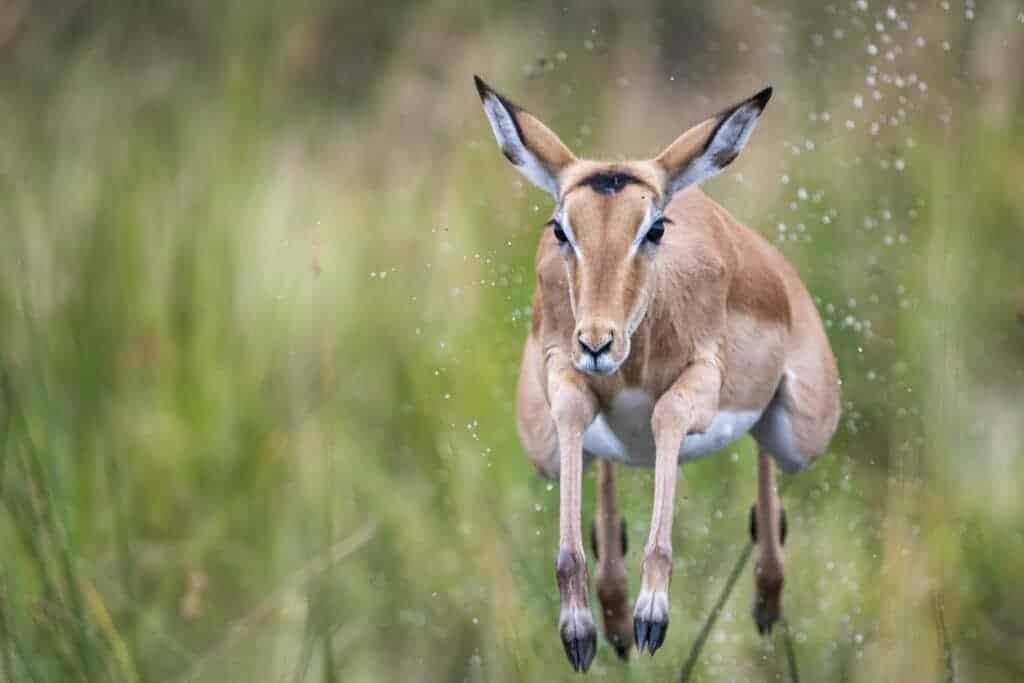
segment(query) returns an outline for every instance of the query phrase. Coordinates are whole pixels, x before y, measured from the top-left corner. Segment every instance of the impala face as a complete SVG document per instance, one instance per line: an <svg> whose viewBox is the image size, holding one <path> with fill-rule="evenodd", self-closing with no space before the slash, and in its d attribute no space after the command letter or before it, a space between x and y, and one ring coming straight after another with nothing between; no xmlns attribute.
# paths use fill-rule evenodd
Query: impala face
<svg viewBox="0 0 1024 683"><path fill-rule="evenodd" d="M564 350L577 370L592 376L615 373L629 357L631 337L645 317L655 287L657 255L662 238L672 222L661 212L677 192L721 171L740 153L771 94L770 88L686 131L655 159L617 164L578 160L553 131L534 116L510 102L476 78L476 84L488 120L504 156L531 182L552 194L558 205L547 227L565 262L569 291L550 292L550 301L568 296L575 323L571 338L566 340Z"/></svg>
<svg viewBox="0 0 1024 683"><path fill-rule="evenodd" d="M629 356L631 337L644 318L654 287L656 255L669 220L660 213L654 189L636 177L620 171L599 171L585 177L565 195L548 225L565 261L571 306L576 324L570 346L570 356L576 369L587 374L604 375L616 372Z"/></svg>

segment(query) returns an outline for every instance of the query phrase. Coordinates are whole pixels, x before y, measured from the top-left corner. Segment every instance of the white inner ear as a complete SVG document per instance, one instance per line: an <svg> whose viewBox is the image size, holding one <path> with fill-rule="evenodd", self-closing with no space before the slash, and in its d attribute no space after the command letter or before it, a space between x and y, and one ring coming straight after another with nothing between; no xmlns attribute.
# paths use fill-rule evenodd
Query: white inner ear
<svg viewBox="0 0 1024 683"><path fill-rule="evenodd" d="M689 162L683 170L670 180L667 196L670 196L691 185L696 184L719 173L733 161L747 143L758 121L763 108L754 101L740 106L718 127L703 153Z"/></svg>
<svg viewBox="0 0 1024 683"><path fill-rule="evenodd" d="M523 176L536 186L547 191L557 198L558 191L556 178L541 164L539 160L527 147L520 137L512 115L496 96L490 93L484 98L483 106L496 139L504 154Z"/></svg>

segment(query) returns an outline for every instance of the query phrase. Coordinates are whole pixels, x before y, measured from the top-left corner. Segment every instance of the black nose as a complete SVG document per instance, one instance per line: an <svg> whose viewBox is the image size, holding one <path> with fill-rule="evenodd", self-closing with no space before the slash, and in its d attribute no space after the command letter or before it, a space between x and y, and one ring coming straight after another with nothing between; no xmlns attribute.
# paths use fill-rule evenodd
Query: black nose
<svg viewBox="0 0 1024 683"><path fill-rule="evenodd" d="M594 346L584 340L582 336L578 338L578 342L583 352L589 354L595 358L595 359L605 352L610 350L614 336L610 335Z"/></svg>

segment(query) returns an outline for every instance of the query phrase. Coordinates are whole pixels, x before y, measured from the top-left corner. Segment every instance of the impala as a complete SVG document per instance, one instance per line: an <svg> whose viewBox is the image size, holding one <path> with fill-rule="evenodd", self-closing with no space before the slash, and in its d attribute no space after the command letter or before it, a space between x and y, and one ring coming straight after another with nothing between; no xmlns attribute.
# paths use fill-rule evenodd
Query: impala
<svg viewBox="0 0 1024 683"><path fill-rule="evenodd" d="M528 457L542 475L560 480L560 528L556 570L560 601L559 634L574 670L587 671L596 652L596 633L588 602L588 576L581 525L582 472L585 461L598 459L598 509L590 536L597 561L596 584L607 639L624 659L635 645L654 654L664 641L669 621L668 591L672 567L673 502L679 465L712 454L749 432L758 443L756 504L751 508L750 532L756 544L754 621L763 634L780 618L785 518L778 498L772 461L789 474L804 469L826 450L839 419L839 382L835 359L816 308L795 270L771 244L743 225L697 187L732 162L748 140L773 91L767 89L686 131L653 160L604 163L578 159L541 120L508 101L476 76L475 81L489 123L504 155L529 181L550 193L557 202L538 245L532 323L523 354L517 392L517 427ZM626 529L615 498L615 463L655 468L652 519L642 561L641 589L630 619L624 564Z"/></svg>

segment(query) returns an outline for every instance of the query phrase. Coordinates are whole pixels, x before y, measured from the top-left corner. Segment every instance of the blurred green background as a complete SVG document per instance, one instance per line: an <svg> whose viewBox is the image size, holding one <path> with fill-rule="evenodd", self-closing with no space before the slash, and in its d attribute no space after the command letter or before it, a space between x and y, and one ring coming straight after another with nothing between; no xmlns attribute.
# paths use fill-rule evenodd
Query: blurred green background
<svg viewBox="0 0 1024 683"><path fill-rule="evenodd" d="M1017 2L740 2L697 3L363 1L5 0L0 15L0 681L574 681L557 635L557 488L533 475L514 434L514 382L529 315L535 244L552 203L509 168L494 143L470 79L475 72L549 122L580 155L602 158L650 157L688 126L770 82L777 92L744 156L705 189L744 222L777 242L800 270L825 317L843 376L844 416L828 456L785 485L789 525L785 602L803 681L944 681L1005 681L1024 679L1024 396L1024 191L1024 80L1024 6ZM747 537L746 514L754 498L754 451L748 440L685 469L676 508L672 627L659 655L622 664L602 640L590 677L605 680L672 680ZM749 616L752 583L749 567L710 636L695 681L788 681L781 635L760 639ZM650 512L652 473L625 469L619 483L632 545L627 562L634 597ZM585 525L593 515L594 470L585 474Z"/></svg>

